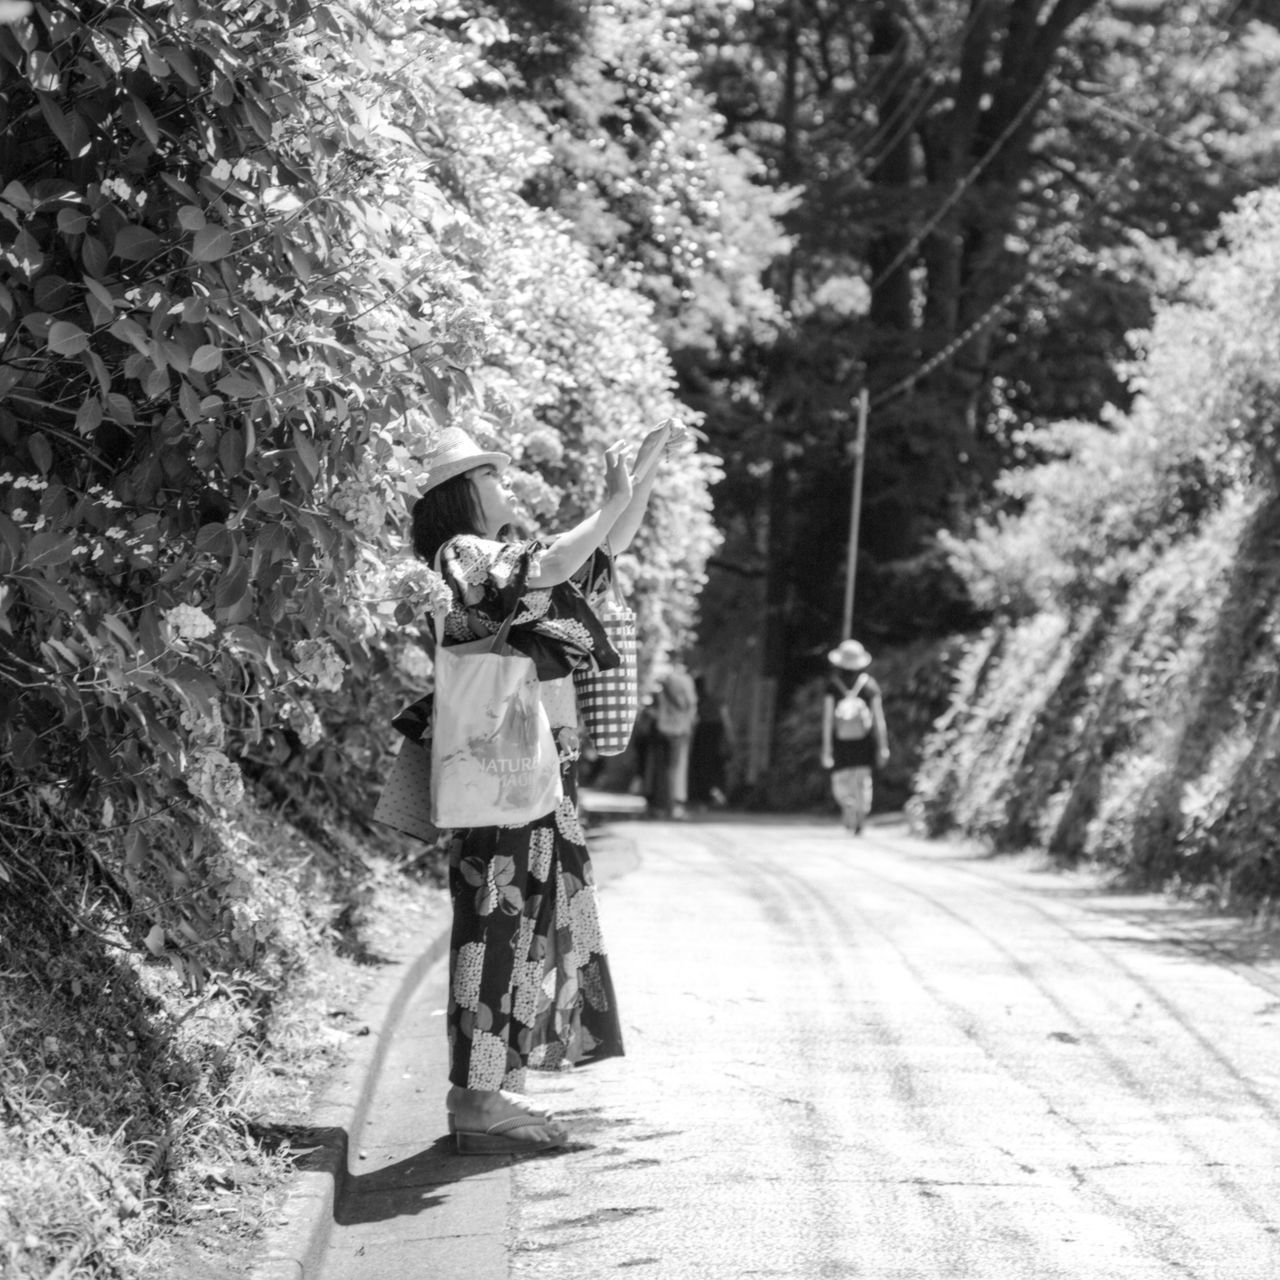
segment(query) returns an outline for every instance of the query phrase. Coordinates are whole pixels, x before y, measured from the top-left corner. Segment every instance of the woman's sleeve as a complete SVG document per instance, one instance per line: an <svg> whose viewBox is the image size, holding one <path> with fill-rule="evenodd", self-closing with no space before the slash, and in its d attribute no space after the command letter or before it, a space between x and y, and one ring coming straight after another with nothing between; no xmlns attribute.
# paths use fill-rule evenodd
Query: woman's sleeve
<svg viewBox="0 0 1280 1280"><path fill-rule="evenodd" d="M472 621L482 624L476 631L494 630L524 602L526 593L525 582L531 567L544 548L538 541L516 542L499 542L472 535L459 535L445 544L441 557L441 572Z"/></svg>
<svg viewBox="0 0 1280 1280"><path fill-rule="evenodd" d="M613 558L607 542L603 546L594 550L586 562L570 579L582 594L592 609L598 609L608 591L614 576Z"/></svg>

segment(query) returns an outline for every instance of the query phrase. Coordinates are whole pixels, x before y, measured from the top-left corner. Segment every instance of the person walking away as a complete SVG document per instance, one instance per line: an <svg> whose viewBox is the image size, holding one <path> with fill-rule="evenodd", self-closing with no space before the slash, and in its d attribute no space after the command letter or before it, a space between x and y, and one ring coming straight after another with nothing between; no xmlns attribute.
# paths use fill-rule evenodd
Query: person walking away
<svg viewBox="0 0 1280 1280"><path fill-rule="evenodd" d="M868 671L872 658L863 645L849 638L827 654L832 668L823 704L821 763L830 773L832 794L840 809L843 825L854 834L859 834L871 810L873 795L873 769L883 769L889 758L888 733L883 711L881 689Z"/></svg>
<svg viewBox="0 0 1280 1280"><path fill-rule="evenodd" d="M727 772L732 750L732 730L724 704L710 693L704 676L700 674L693 679L697 703L697 716L691 739L688 781L688 802L693 807L723 807L727 802Z"/></svg>
<svg viewBox="0 0 1280 1280"><path fill-rule="evenodd" d="M681 820L686 816L690 749L698 702L693 680L684 668L676 666L660 680L654 701L653 745L654 781L653 808L656 816Z"/></svg>
<svg viewBox="0 0 1280 1280"><path fill-rule="evenodd" d="M621 662L595 613L613 574L612 555L629 545L643 517L664 451L680 428L666 423L646 436L630 473L620 444L606 450L604 503L570 530L548 540L512 538L516 514L503 474L510 456L480 449L466 433L454 427L442 432L412 514L413 550L429 564L437 564L452 598L442 627L445 646L494 635L510 617L509 647L533 659L560 760L563 799L548 813L521 826L479 826L452 832L448 882L453 908L447 1029L449 1040L448 1124L461 1155L516 1153L560 1147L569 1137L563 1125L522 1093L527 1068L553 1069L624 1053L611 976L598 922L591 864L577 812L578 719L571 672L585 662L608 670Z"/></svg>

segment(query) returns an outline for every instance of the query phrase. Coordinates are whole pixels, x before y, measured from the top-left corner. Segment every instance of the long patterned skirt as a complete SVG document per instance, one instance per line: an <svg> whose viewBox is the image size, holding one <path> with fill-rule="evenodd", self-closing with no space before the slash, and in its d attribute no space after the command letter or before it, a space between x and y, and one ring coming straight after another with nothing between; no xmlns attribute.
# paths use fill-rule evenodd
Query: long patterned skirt
<svg viewBox="0 0 1280 1280"><path fill-rule="evenodd" d="M610 972L601 938L591 864L577 812L576 763L564 768L564 799L554 812L525 826L474 828L457 832L450 856L450 887L453 903L449 1012L450 1082L471 1089L521 1088L526 1067L549 1070L624 1053Z"/></svg>

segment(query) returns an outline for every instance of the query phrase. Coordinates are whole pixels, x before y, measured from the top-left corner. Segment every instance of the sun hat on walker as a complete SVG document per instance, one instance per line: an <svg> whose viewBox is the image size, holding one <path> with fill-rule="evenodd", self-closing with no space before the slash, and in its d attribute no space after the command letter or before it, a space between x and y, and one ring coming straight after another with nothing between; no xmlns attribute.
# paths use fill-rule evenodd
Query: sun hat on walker
<svg viewBox="0 0 1280 1280"><path fill-rule="evenodd" d="M859 671L870 665L872 659L870 654L861 643L851 639L847 639L828 653L829 663L846 670Z"/></svg>
<svg viewBox="0 0 1280 1280"><path fill-rule="evenodd" d="M484 465L491 465L502 471L511 461L510 455L500 452L482 450L462 428L450 427L441 431L436 447L426 459L427 471L419 491L424 494L456 476Z"/></svg>

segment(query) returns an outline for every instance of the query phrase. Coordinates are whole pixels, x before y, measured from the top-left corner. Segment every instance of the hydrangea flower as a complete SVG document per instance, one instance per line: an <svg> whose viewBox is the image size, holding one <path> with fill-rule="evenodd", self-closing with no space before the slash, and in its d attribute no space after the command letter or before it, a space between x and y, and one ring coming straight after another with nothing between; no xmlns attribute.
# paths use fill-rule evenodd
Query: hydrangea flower
<svg viewBox="0 0 1280 1280"><path fill-rule="evenodd" d="M225 745L226 731L220 704L215 700L211 705L207 715L191 707L184 709L180 716L180 723L188 732L192 745L204 748L220 749Z"/></svg>
<svg viewBox="0 0 1280 1280"><path fill-rule="evenodd" d="M192 753L184 773L188 788L193 794L210 806L218 808L233 807L242 801L244 794L243 777L239 769L222 751L211 748L202 748Z"/></svg>
<svg viewBox="0 0 1280 1280"><path fill-rule="evenodd" d="M180 604L164 612L164 617L174 635L179 639L202 639L216 631L216 624L200 608L187 604Z"/></svg>
<svg viewBox="0 0 1280 1280"><path fill-rule="evenodd" d="M417 644L405 647L396 657L396 665L399 671L411 685L420 686L429 680L433 671L433 664L427 653Z"/></svg>
<svg viewBox="0 0 1280 1280"><path fill-rule="evenodd" d="M314 706L308 701L294 701L287 707L284 718L287 724L296 732L304 747L315 746L324 736L323 724Z"/></svg>
<svg viewBox="0 0 1280 1280"><path fill-rule="evenodd" d="M385 527L387 520L387 507L382 495L367 482L359 479L349 479L336 487L330 499L330 504L337 513L352 524L361 535L372 538L380 534Z"/></svg>
<svg viewBox="0 0 1280 1280"><path fill-rule="evenodd" d="M336 692L341 688L346 665L328 640L322 639L307 639L297 643L294 648L295 662L299 675L308 680L320 691Z"/></svg>
<svg viewBox="0 0 1280 1280"><path fill-rule="evenodd" d="M564 446L558 434L548 427L536 427L524 437L523 448L524 456L534 463L556 465L560 463L564 454Z"/></svg>

